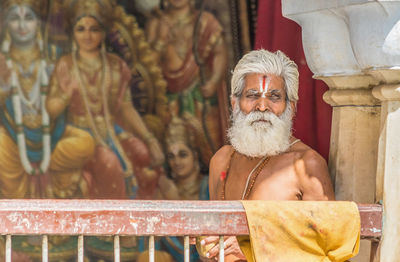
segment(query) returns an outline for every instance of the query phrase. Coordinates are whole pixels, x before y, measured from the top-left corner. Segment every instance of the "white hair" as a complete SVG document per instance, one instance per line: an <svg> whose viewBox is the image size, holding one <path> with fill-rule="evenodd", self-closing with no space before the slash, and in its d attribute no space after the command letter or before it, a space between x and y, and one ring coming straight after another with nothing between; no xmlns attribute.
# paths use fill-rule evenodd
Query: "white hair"
<svg viewBox="0 0 400 262"><path fill-rule="evenodd" d="M288 100L296 103L298 99L298 81L299 75L297 65L291 60L281 51L277 51L273 53L263 49L258 50L253 50L242 57L234 69L231 82L231 98L239 98L242 94L245 84L245 79L246 75L256 73L267 74L271 74L282 77L284 81L286 94Z"/></svg>

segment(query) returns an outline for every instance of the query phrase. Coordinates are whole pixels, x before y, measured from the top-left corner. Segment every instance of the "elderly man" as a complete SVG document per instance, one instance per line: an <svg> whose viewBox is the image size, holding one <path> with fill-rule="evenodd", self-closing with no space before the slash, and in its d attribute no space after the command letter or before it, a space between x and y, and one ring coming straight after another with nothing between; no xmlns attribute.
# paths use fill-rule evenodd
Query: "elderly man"
<svg viewBox="0 0 400 262"><path fill-rule="evenodd" d="M298 72L296 64L280 51L273 53L263 50L257 50L249 53L241 59L234 70L231 84L232 124L228 132L231 145L224 146L213 157L210 164L210 199L216 200L334 200L334 195L325 160L315 151L294 137L291 132L292 122L298 98ZM245 258L239 247L235 236L225 239L225 249L226 261L237 261ZM207 257L215 257L219 251L217 246L208 251ZM201 242L206 245L216 240L216 237L208 237Z"/></svg>

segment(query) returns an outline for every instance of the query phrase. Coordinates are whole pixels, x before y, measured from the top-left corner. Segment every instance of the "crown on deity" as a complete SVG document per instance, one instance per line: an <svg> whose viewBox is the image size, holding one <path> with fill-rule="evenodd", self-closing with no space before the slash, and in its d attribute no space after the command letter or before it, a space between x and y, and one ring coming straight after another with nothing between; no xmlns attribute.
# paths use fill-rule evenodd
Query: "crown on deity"
<svg viewBox="0 0 400 262"><path fill-rule="evenodd" d="M165 138L165 143L167 146L173 144L178 143L182 143L189 147L189 148L194 149L195 147L196 141L194 131L198 131L193 128L186 122L182 119L177 117L174 117L169 124L166 131Z"/></svg>
<svg viewBox="0 0 400 262"><path fill-rule="evenodd" d="M200 121L193 116L185 112L181 118L177 117L173 117L167 128L165 135L165 146L167 147L170 145L177 143L183 143L193 151L199 153L199 156L203 163L208 164L212 155L211 147L208 144L202 127Z"/></svg>
<svg viewBox="0 0 400 262"><path fill-rule="evenodd" d="M115 4L115 0L67 0L64 2L67 12L66 20L69 28L72 28L81 17L89 16L95 18L103 27L107 27L112 21L112 11Z"/></svg>
<svg viewBox="0 0 400 262"><path fill-rule="evenodd" d="M46 16L47 8L47 2L49 1L43 0L3 0L1 5L3 12L7 12L8 9L13 6L20 5L25 5L33 9L33 11L42 17Z"/></svg>

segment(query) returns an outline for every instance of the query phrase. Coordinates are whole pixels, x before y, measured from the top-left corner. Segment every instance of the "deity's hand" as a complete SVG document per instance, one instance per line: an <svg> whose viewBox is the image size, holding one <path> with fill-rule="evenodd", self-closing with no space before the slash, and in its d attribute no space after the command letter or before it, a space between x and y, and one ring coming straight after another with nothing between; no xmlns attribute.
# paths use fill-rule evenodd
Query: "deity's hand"
<svg viewBox="0 0 400 262"><path fill-rule="evenodd" d="M58 94L59 98L63 100L63 104L66 106L68 105L72 96L73 92L79 88L79 84L77 80L72 78L61 78L63 79L59 79L60 85L64 87L65 88L60 89L60 93Z"/></svg>
<svg viewBox="0 0 400 262"><path fill-rule="evenodd" d="M243 254L240 248L237 240L235 236L224 237L224 254L225 256L229 255L233 255L239 259L246 259L246 258ZM219 237L217 236L211 236L203 239L202 239L200 243L202 247L205 247L209 245L213 247L208 250L205 255L208 258L213 258L213 257L217 259L219 254Z"/></svg>
<svg viewBox="0 0 400 262"><path fill-rule="evenodd" d="M159 166L163 164L165 160L165 158L160 146L157 140L154 138L155 139L151 139L148 143L149 149L153 159L153 166Z"/></svg>
<svg viewBox="0 0 400 262"><path fill-rule="evenodd" d="M215 83L211 81L208 81L205 85L201 86L201 92L203 96L203 97L208 98L214 95L218 87L219 86Z"/></svg>

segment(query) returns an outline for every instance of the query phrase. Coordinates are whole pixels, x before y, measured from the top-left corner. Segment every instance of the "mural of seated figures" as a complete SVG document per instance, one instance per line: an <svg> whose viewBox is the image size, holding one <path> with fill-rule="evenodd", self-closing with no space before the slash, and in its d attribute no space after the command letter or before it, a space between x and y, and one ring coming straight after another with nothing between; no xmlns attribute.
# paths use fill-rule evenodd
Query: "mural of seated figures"
<svg viewBox="0 0 400 262"><path fill-rule="evenodd" d="M229 2L206 4L202 1L177 0L128 1L124 0L0 0L1 11L0 24L0 198L123 199L208 200L208 167L211 156L223 143L228 119L228 106L227 73L234 62L232 48L226 43L232 40ZM41 238L28 236L13 237L13 261L41 261ZM50 236L49 241L49 261L76 261L77 237ZM85 237L85 261L113 261L113 239L109 237ZM121 237L121 261L137 261L147 256L142 237ZM159 252L173 261L183 261L182 238L160 238L157 244ZM197 252L192 249L192 262L198 259Z"/></svg>

